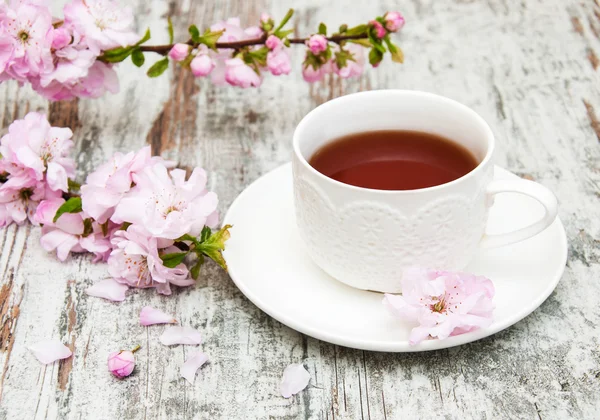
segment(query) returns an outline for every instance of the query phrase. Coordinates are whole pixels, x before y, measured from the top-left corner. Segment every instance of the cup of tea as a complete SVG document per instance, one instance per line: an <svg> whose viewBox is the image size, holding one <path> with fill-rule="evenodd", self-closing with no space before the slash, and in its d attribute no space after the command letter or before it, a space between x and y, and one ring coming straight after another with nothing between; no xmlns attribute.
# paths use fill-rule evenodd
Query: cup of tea
<svg viewBox="0 0 600 420"><path fill-rule="evenodd" d="M458 270L466 266L480 247L495 247L513 244L538 234L553 222L557 214L557 200L553 193L541 185L527 180L494 180L492 158L495 146L494 134L484 120L471 109L451 99L425 92L401 90L377 90L347 95L322 104L305 116L296 128L293 139L293 176L295 209L298 228L308 253L317 265L334 278L355 288L390 293L399 292L403 268L416 266L435 269ZM489 235L485 233L489 209L495 195L504 192L517 192L534 198L545 207L544 217L531 225L503 234Z"/></svg>

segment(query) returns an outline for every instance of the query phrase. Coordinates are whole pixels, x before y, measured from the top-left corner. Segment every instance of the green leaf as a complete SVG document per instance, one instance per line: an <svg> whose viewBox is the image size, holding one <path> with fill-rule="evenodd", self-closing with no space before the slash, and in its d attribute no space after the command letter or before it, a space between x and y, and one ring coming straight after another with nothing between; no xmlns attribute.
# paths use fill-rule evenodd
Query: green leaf
<svg viewBox="0 0 600 420"><path fill-rule="evenodd" d="M197 241L196 238L191 235L187 234L185 234L177 239L176 240L177 242L184 241L190 241L195 242Z"/></svg>
<svg viewBox="0 0 600 420"><path fill-rule="evenodd" d="M149 28L148 28L145 33L144 36L133 46L139 46L147 41L151 38L151 33Z"/></svg>
<svg viewBox="0 0 600 420"><path fill-rule="evenodd" d="M157 77L163 74L167 69L168 68L169 62L168 58L165 58L160 60L150 67L150 68L146 74L150 77Z"/></svg>
<svg viewBox="0 0 600 420"><path fill-rule="evenodd" d="M345 33L345 35L359 35L364 34L366 33L368 29L368 25L362 24L355 27L347 29Z"/></svg>
<svg viewBox="0 0 600 420"><path fill-rule="evenodd" d="M327 33L327 28L325 24L324 23L320 23L318 29L318 33L322 35L326 35Z"/></svg>
<svg viewBox="0 0 600 420"><path fill-rule="evenodd" d="M87 218L83 220L84 228L84 230L82 234L82 237L86 237L93 233L93 219L89 218Z"/></svg>
<svg viewBox="0 0 600 420"><path fill-rule="evenodd" d="M71 179L68 179L68 189L69 191L74 190L78 190L81 188L81 184Z"/></svg>
<svg viewBox="0 0 600 420"><path fill-rule="evenodd" d="M339 33L341 34L345 33L348 29L348 25L347 24L343 24L341 25L340 25L339 29Z"/></svg>
<svg viewBox="0 0 600 420"><path fill-rule="evenodd" d="M274 31L275 34L277 35L280 29L282 29L285 25L290 20L294 13L294 10L290 8L284 17Z"/></svg>
<svg viewBox="0 0 600 420"><path fill-rule="evenodd" d="M351 39L346 42L348 42L360 45L364 47L370 48L372 46L371 42L367 39Z"/></svg>
<svg viewBox="0 0 600 420"><path fill-rule="evenodd" d="M225 31L226 30L214 31L206 30L202 37L199 38L198 43L202 43L206 45L207 47L216 51L216 44L222 35Z"/></svg>
<svg viewBox="0 0 600 420"><path fill-rule="evenodd" d="M194 43L201 43L200 31L199 30L196 25L191 25L189 28L189 32Z"/></svg>
<svg viewBox="0 0 600 420"><path fill-rule="evenodd" d="M275 35L282 39L284 39L289 35L295 31L292 29L288 30L281 30Z"/></svg>
<svg viewBox="0 0 600 420"><path fill-rule="evenodd" d="M201 267L204 263L205 259L203 254L199 254L197 263L194 265L190 271L191 275L191 276L195 281L199 276Z"/></svg>
<svg viewBox="0 0 600 420"><path fill-rule="evenodd" d="M245 56L245 59L248 55L252 61L256 61L260 66L266 66L267 55L268 55L269 50L267 47L263 47L257 50L251 51L247 54Z"/></svg>
<svg viewBox="0 0 600 420"><path fill-rule="evenodd" d="M183 252L179 253L172 253L161 255L161 258L163 262L163 265L168 268L174 268L183 262L183 261L187 255L187 252Z"/></svg>
<svg viewBox="0 0 600 420"><path fill-rule="evenodd" d="M393 61L399 63L403 63L404 60L404 56L402 50L397 46L389 39L389 35L384 36L384 40L391 54L392 58Z"/></svg>
<svg viewBox="0 0 600 420"><path fill-rule="evenodd" d="M173 44L174 40L174 31L172 21L170 15L167 20L168 20L168 28L169 40L169 44Z"/></svg>
<svg viewBox="0 0 600 420"><path fill-rule="evenodd" d="M64 203L59 207L54 217L53 222L55 223L63 214L68 213L78 213L82 211L82 202L81 197L72 197Z"/></svg>
<svg viewBox="0 0 600 420"><path fill-rule="evenodd" d="M145 59L144 53L138 48L136 48L132 53L132 62L138 67L140 67L144 65Z"/></svg>
<svg viewBox="0 0 600 420"><path fill-rule="evenodd" d="M230 235L229 229L233 226L229 225L226 225L218 231L212 234L204 243L198 244L197 251L209 257L225 270L227 271L227 266L221 251L225 249L225 242L229 239Z"/></svg>
<svg viewBox="0 0 600 420"><path fill-rule="evenodd" d="M378 50L376 48L372 48L370 51L369 56L369 63L373 66L377 66L383 59L383 53L382 53Z"/></svg>
<svg viewBox="0 0 600 420"><path fill-rule="evenodd" d="M206 226L202 229L200 239L200 243L203 243L211 236L212 232L211 228L210 228L207 226Z"/></svg>
<svg viewBox="0 0 600 420"><path fill-rule="evenodd" d="M106 62L113 63L121 62L125 60L131 54L135 47L118 47L110 50L104 51L103 55L99 57L99 60Z"/></svg>

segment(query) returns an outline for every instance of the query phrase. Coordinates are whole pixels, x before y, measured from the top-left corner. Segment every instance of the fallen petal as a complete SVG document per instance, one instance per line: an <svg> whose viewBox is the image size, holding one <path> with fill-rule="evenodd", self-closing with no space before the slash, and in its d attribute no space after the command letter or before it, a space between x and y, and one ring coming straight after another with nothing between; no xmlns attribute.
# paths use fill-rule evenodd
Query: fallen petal
<svg viewBox="0 0 600 420"><path fill-rule="evenodd" d="M38 342L38 343L28 347L29 349L40 362L44 364L48 364L60 359L64 359L69 357L72 355L72 351L61 342L55 339Z"/></svg>
<svg viewBox="0 0 600 420"><path fill-rule="evenodd" d="M191 345L196 345L201 343L201 336L200 332L193 328L188 326L174 326L176 327L171 327L165 330L161 336L160 340L163 345L174 345L178 344Z"/></svg>
<svg viewBox="0 0 600 420"><path fill-rule="evenodd" d="M181 376L187 380L190 384L194 383L195 376L197 371L202 365L208 361L208 358L206 354L199 351L190 356L182 365L180 371Z"/></svg>
<svg viewBox="0 0 600 420"><path fill-rule="evenodd" d="M162 324L177 323L177 320L172 316L149 306L147 306L141 309L140 316L140 325L147 326L157 324Z"/></svg>
<svg viewBox="0 0 600 420"><path fill-rule="evenodd" d="M98 297L113 301L123 301L125 298L125 293L128 289L128 286L123 284L119 283L113 279L107 279L96 283L90 287L86 289L86 293L91 296Z"/></svg>
<svg viewBox="0 0 600 420"><path fill-rule="evenodd" d="M280 389L281 393L284 398L288 398L298 393L306 388L310 380L310 374L304 367L302 364L291 364L284 370L281 382Z"/></svg>

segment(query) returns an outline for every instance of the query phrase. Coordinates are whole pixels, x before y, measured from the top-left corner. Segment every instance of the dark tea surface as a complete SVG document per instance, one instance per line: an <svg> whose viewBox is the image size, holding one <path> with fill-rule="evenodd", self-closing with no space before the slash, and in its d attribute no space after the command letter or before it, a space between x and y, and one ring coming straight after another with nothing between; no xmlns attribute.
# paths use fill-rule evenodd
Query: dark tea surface
<svg viewBox="0 0 600 420"><path fill-rule="evenodd" d="M310 160L310 165L323 174L343 183L366 188L384 190L407 190L425 188L443 184L459 178L468 173L478 165L478 161L466 148L446 138L430 133L401 130L387 130L357 133L336 139L317 150Z"/></svg>

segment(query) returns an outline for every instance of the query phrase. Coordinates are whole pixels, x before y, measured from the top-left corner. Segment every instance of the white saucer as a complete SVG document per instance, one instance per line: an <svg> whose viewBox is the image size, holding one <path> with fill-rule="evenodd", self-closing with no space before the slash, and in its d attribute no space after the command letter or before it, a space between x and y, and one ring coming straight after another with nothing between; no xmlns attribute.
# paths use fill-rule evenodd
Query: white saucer
<svg viewBox="0 0 600 420"><path fill-rule="evenodd" d="M261 177L240 194L231 206L223 223L233 225L224 255L228 265L230 275L237 286L253 303L275 319L300 332L331 343L359 349L394 352L424 351L450 347L478 340L507 328L530 314L549 296L561 278L567 260L567 242L563 225L558 219L542 233L519 244L480 252L465 271L488 276L496 286L494 321L491 327L442 340L428 340L414 346L409 346L408 339L412 326L392 317L382 303L383 294L354 289L333 279L314 264L307 254L296 228L293 201L291 164L287 164ZM541 206L529 197L509 193L498 195L490 212L489 233L498 233L525 226L543 215ZM496 178L512 178L517 176L496 166L495 171Z"/></svg>

